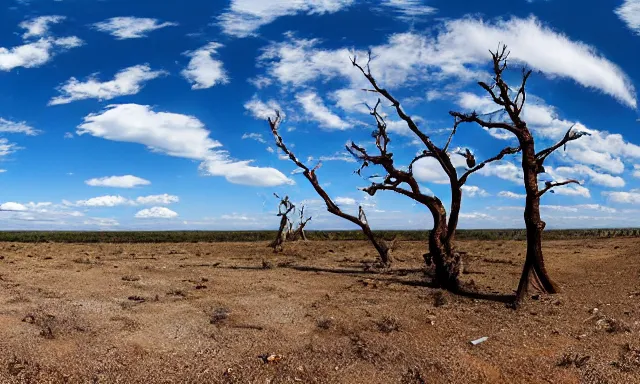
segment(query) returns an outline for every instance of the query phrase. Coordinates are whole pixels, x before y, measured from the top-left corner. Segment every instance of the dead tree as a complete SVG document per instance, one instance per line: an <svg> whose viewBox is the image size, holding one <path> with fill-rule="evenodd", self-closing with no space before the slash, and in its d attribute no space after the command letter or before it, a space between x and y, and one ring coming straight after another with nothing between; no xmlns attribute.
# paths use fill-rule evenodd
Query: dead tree
<svg viewBox="0 0 640 384"><path fill-rule="evenodd" d="M274 196L280 200L277 216L281 218L278 232L275 239L269 244L269 247L273 248L274 252L278 252L283 249L283 245L292 230L290 221L289 217L288 217L290 213L295 211L295 205L290 201L288 195L283 198L274 193Z"/></svg>
<svg viewBox="0 0 640 384"><path fill-rule="evenodd" d="M298 212L299 214L299 221L297 226L294 230L292 224L290 224L290 229L289 233L287 237L288 241L296 241L300 240L307 241L305 230L304 230L308 222L311 221L312 217L305 217L304 212L305 208L304 204Z"/></svg>
<svg viewBox="0 0 640 384"><path fill-rule="evenodd" d="M301 162L285 144L278 131L281 120L279 111L275 111L276 115L274 119L267 118L273 135L274 135L276 146L282 150L301 170L303 175L311 184L318 195L322 198L326 205L327 211L352 223L360 227L363 232L375 248L379 255L381 263L386 267L390 266L392 261L390 248L383 239L379 239L373 234L367 221L361 206L359 208L359 216L357 217L344 212L339 207L329 196L326 191L322 188L315 173L320 166L320 163L311 169Z"/></svg>
<svg viewBox="0 0 640 384"><path fill-rule="evenodd" d="M459 291L459 276L462 266L462 261L459 253L455 251L454 240L459 218L462 198L462 188L470 175L484 167L489 163L500 160L506 156L519 152L520 148L504 148L495 156L477 164L474 157L468 149L460 155L467 158L468 168L460 177L450 158L449 147L459 125L456 121L444 146L440 147L433 143L430 137L419 129L414 120L403 111L399 101L377 83L370 70L371 53L365 67L358 64L354 56L351 63L360 70L373 88L364 91L377 93L387 100L398 115L426 148L411 161L406 171L396 167L392 153L388 151L389 138L386 121L378 110L381 103L380 98L374 107L369 107L371 116L376 120L376 130L372 133L377 150L377 154L370 154L364 147L351 142L346 149L362 162L358 173L370 165L382 166L386 173L381 183L374 183L363 190L372 196L381 190L392 191L406 196L427 207L433 218L433 226L429 236L429 252L423 256L427 265L435 264L436 283L443 288L453 291ZM422 158L434 158L450 180L451 202L449 219L447 221L447 212L441 200L437 197L424 194L413 174L413 165ZM403 184L409 187L404 189Z"/></svg>
<svg viewBox="0 0 640 384"><path fill-rule="evenodd" d="M575 180L567 180L559 182L546 181L544 188L540 189L538 182L538 174L545 173L543 163L549 155L569 142L588 134L584 132L574 131L572 126L559 142L541 151L536 152L534 137L522 117L522 113L526 99L526 84L532 72L531 70L523 70L521 84L514 97L510 88L503 78L503 74L507 68L508 51L506 45L502 45L496 52L491 52L493 63L493 83L489 85L483 82L478 83L489 95L494 103L498 105L507 117L508 121L494 121L485 119L475 112L467 114L456 112L449 112L455 119L456 123L472 122L488 129L503 129L513 134L518 140L522 153L522 165L524 185L526 190L526 199L524 215L527 237L527 248L526 259L516 295L516 305L522 301L530 285L543 293L556 293L558 289L556 284L551 279L545 267L542 249L542 234L546 223L540 219L540 198L555 187L573 183L580 184Z"/></svg>
<svg viewBox="0 0 640 384"><path fill-rule="evenodd" d="M305 207L303 206L298 210L299 216L299 222L295 228L290 216L296 212L296 207L290 200L288 196L282 198L274 193L274 196L280 200L277 216L281 218L278 232L275 239L268 245L276 252L282 251L285 242L290 241L307 240L304 230L305 226L311 219L311 217L305 217L304 212Z"/></svg>

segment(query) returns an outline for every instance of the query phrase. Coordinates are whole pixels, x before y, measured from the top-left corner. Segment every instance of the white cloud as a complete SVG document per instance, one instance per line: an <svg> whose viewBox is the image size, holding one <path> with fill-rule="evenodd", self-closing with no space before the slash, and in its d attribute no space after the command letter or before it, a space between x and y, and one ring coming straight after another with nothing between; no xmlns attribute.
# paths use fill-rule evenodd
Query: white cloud
<svg viewBox="0 0 640 384"><path fill-rule="evenodd" d="M305 113L309 118L319 123L320 127L332 130L345 130L351 127L350 125L344 121L325 106L323 101L315 92L304 92L306 93L297 94L296 99L301 106L302 106Z"/></svg>
<svg viewBox="0 0 640 384"><path fill-rule="evenodd" d="M138 186L143 186L152 184L151 182L145 179L136 176L130 175L126 175L122 176L111 176L107 177L97 178L90 179L85 181L86 185L100 187L125 188L134 188Z"/></svg>
<svg viewBox="0 0 640 384"><path fill-rule="evenodd" d="M357 203L355 199L347 197L338 197L336 198L335 199L335 203L339 205L356 205L356 203Z"/></svg>
<svg viewBox="0 0 640 384"><path fill-rule="evenodd" d="M0 138L0 158L9 155L13 153L17 150L22 148L19 147L14 143L9 142L6 138Z"/></svg>
<svg viewBox="0 0 640 384"><path fill-rule="evenodd" d="M466 195L470 197L475 197L477 196L482 197L486 197L491 195L485 190L477 186L465 185L464 184L461 188L462 190L465 194Z"/></svg>
<svg viewBox="0 0 640 384"><path fill-rule="evenodd" d="M383 0L381 5L392 9L399 19L406 21L424 20L424 17L437 12L436 8L424 5L422 0Z"/></svg>
<svg viewBox="0 0 640 384"><path fill-rule="evenodd" d="M142 196L135 199L135 203L142 205L167 205L179 202L179 197L177 196L166 194L156 195Z"/></svg>
<svg viewBox="0 0 640 384"><path fill-rule="evenodd" d="M64 206L96 207L134 206L141 205L167 205L179 202L179 197L177 196L166 194L158 195L141 196L134 199L130 199L119 195L108 195L96 197L85 200L79 200L75 202L63 201Z"/></svg>
<svg viewBox="0 0 640 384"><path fill-rule="evenodd" d="M9 133L22 133L30 136L34 136L40 133L40 131L36 130L30 126L25 123L27 122L17 122L11 121L1 118L0 119L0 132Z"/></svg>
<svg viewBox="0 0 640 384"><path fill-rule="evenodd" d="M288 0L272 0L268 1L258 0L232 0L228 9L218 17L218 24L226 34L238 37L254 36L259 28L272 22L280 17L286 16L290 16L302 13L310 15L330 13L334 13L353 4L355 0L314 0L310 1Z"/></svg>
<svg viewBox="0 0 640 384"><path fill-rule="evenodd" d="M178 25L177 23L169 22L160 23L159 20L151 18L125 17L114 17L107 20L93 24L93 27L99 31L111 34L119 40L146 37L148 33L158 29Z"/></svg>
<svg viewBox="0 0 640 384"><path fill-rule="evenodd" d="M640 178L640 165L636 164L634 164L634 168L633 177L638 178Z"/></svg>
<svg viewBox="0 0 640 384"><path fill-rule="evenodd" d="M145 219L150 218L156 218L169 219L178 217L177 213L165 207L154 207L150 208L141 210L135 214L135 218L141 218Z"/></svg>
<svg viewBox="0 0 640 384"><path fill-rule="evenodd" d="M632 204L636 205L640 204L640 190L632 190L628 192L612 192L610 191L601 193L606 196L609 202L625 204Z"/></svg>
<svg viewBox="0 0 640 384"><path fill-rule="evenodd" d="M630 29L638 35L640 35L640 0L624 0L623 4L614 11L616 14L628 27Z"/></svg>
<svg viewBox="0 0 640 384"><path fill-rule="evenodd" d="M443 54L460 59L467 55L466 63L485 62L487 49L495 49L497 41L508 45L511 52L509 57L513 62L525 64L548 75L569 78L586 87L597 89L617 99L630 107L636 108L636 97L634 87L626 74L617 66L599 54L594 47L581 42L576 42L544 25L534 17L522 19L514 17L508 20L501 20L493 24L469 18L446 22L446 31L438 37L438 47L446 50ZM453 59L449 63L454 64Z"/></svg>
<svg viewBox="0 0 640 384"><path fill-rule="evenodd" d="M484 220L490 220L494 219L494 217L490 215L478 212L473 212L471 213L460 213L459 215L460 219L465 219Z"/></svg>
<svg viewBox="0 0 640 384"><path fill-rule="evenodd" d="M623 173L625 166L623 160L640 159L640 146L625 141L622 135L587 128L582 123L560 119L555 108L546 104L540 99L529 93L527 100L528 102L523 111L523 117L535 134L541 139L551 139L556 142L561 139L569 128L573 127L574 130L589 133L589 136L585 136L568 144L565 151L557 151L555 155L561 157L570 162L575 162L597 167L602 170L615 174ZM475 110L481 113L486 113L496 111L497 107L488 97L462 92L459 96L457 103L466 110ZM493 135L499 138L513 139L513 135L505 131L506 135L502 138L502 132ZM499 113L494 115L494 119L500 120L506 117ZM605 175L598 180L609 179L610 184L614 179ZM489 133L495 133L493 129Z"/></svg>
<svg viewBox="0 0 640 384"><path fill-rule="evenodd" d="M484 69L489 61L488 50L495 50L499 42L506 43L511 51L510 59L512 63L525 65L553 77L570 79L586 87L596 89L609 95L632 108L636 106L635 90L628 76L616 65L599 54L595 48L579 41L574 41L544 25L536 17L514 18L489 22L468 17L461 19L446 21L434 37L409 32L391 35L386 44L371 47L375 59L371 64L373 72L379 81L387 87L392 88L414 80L441 80L453 78L463 81L470 81L486 77ZM274 43L266 48L259 61L266 66L269 75L283 84L301 86L320 79L324 81L339 77L350 80L354 89L362 88L363 82L362 75L349 66L349 56L355 53L362 58L367 52L351 52L347 49L327 50L318 48L319 40L294 39L291 34L289 40L282 43Z"/></svg>
<svg viewBox="0 0 640 384"><path fill-rule="evenodd" d="M585 165L575 165L571 167L558 167L553 170L558 174L568 178L576 176L585 176L589 177L590 181L595 184L613 188L626 186L623 177L614 176L597 172Z"/></svg>
<svg viewBox="0 0 640 384"><path fill-rule="evenodd" d="M522 183L524 175L522 169L514 164L510 162L506 161L498 161L487 164L484 168L477 171L478 174L485 176L494 176L499 178L517 183Z"/></svg>
<svg viewBox="0 0 640 384"><path fill-rule="evenodd" d="M217 54L218 49L224 46L215 42L211 42L197 50L184 53L191 58L187 68L181 72L182 76L186 78L192 85L192 89L197 90L210 88L218 84L225 84L229 82L227 74L224 69L222 61L214 58Z"/></svg>
<svg viewBox="0 0 640 384"><path fill-rule="evenodd" d="M0 204L0 211L27 211L27 207L22 204L14 202L8 202Z"/></svg>
<svg viewBox="0 0 640 384"><path fill-rule="evenodd" d="M0 70L5 71L10 71L15 68L21 67L28 68L32 68L41 66L47 63L57 54L82 45L83 41L76 36L60 38L44 37L38 40L8 49L0 46Z"/></svg>
<svg viewBox="0 0 640 384"><path fill-rule="evenodd" d="M249 139L257 141L264 144L266 141L260 133L244 133L241 138L244 139Z"/></svg>
<svg viewBox="0 0 640 384"><path fill-rule="evenodd" d="M248 110L254 118L264 120L268 119L270 117L275 119L275 110L280 111L281 117L285 118L286 116L283 111L279 104L274 100L268 100L266 103L258 99L257 95L254 95L251 100L250 100L244 104L244 108Z"/></svg>
<svg viewBox="0 0 640 384"><path fill-rule="evenodd" d="M112 207L126 205L131 205L131 200L128 199L119 195L106 195L92 198L85 200L80 200L75 202L75 204L71 203L72 204L67 203L66 205L74 206L93 207Z"/></svg>
<svg viewBox="0 0 640 384"><path fill-rule="evenodd" d="M138 94L146 82L167 74L167 71L154 71L146 64L126 68L118 72L112 80L100 82L95 74L89 77L86 81L82 82L73 77L56 89L63 95L52 98L48 105L57 105L70 103L74 101L93 98L103 100L109 100L121 96Z"/></svg>
<svg viewBox="0 0 640 384"><path fill-rule="evenodd" d="M354 163L358 161L351 155L347 153L343 152L337 152L331 155L320 156L318 159L320 161L341 161L349 163ZM313 160L313 158L309 158L308 161L309 162Z"/></svg>
<svg viewBox="0 0 640 384"><path fill-rule="evenodd" d="M133 104L110 105L103 112L86 116L77 131L78 135L89 134L93 136L115 141L137 143L147 146L150 150L172 156L202 161L200 168L205 174L213 176L223 176L231 183L246 185L269 187L295 183L275 168L265 168L250 165L252 161L233 161L227 152L219 149L223 145L209 137L209 132L201 121L192 116L165 112L155 112L148 106ZM180 136L174 133L180 131Z"/></svg>
<svg viewBox="0 0 640 384"><path fill-rule="evenodd" d="M119 226L120 224L117 220L113 219L105 218L88 218L82 223L85 225L91 226L106 227L112 227Z"/></svg>
<svg viewBox="0 0 640 384"><path fill-rule="evenodd" d="M578 196L588 198L592 197L591 196L589 189L585 187L580 185L576 185L572 184L573 185L568 185L554 188L554 190L557 195L574 196Z"/></svg>
<svg viewBox="0 0 640 384"><path fill-rule="evenodd" d="M78 127L77 135L89 134L93 136L115 141L138 143L147 146L150 150L172 156L200 160L204 159L211 155L213 150L223 145L217 141L209 138L209 132L201 121L192 116L165 112L155 112L149 106L134 104L109 105L104 111L86 116L83 123ZM181 132L177 136L175 132Z"/></svg>
<svg viewBox="0 0 640 384"><path fill-rule="evenodd" d="M499 197L502 197L514 199L522 199L526 198L526 195L524 194L519 194L509 191L500 191L498 194Z"/></svg>
<svg viewBox="0 0 640 384"><path fill-rule="evenodd" d="M427 157L419 160L413 164L413 173L416 179L421 182L432 182L438 184L449 184L449 179L445 172L443 171L441 166L436 159L431 157Z"/></svg>
<svg viewBox="0 0 640 384"><path fill-rule="evenodd" d="M56 24L62 22L66 18L62 16L41 16L33 19L24 21L19 24L20 28L28 30L22 35L22 39L26 39L34 37L39 37L47 35L51 24Z"/></svg>

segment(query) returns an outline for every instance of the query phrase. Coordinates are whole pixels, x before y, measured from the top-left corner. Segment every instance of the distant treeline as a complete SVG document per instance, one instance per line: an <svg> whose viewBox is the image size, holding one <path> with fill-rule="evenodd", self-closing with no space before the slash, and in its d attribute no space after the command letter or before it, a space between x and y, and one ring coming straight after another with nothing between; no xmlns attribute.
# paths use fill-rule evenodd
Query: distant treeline
<svg viewBox="0 0 640 384"><path fill-rule="evenodd" d="M58 231L6 231L0 233L0 242L45 242L68 243L149 243L196 242L248 242L273 240L276 235L276 231L182 231L90 232L78 231L74 232ZM626 237L640 236L640 228L625 228L621 229L579 229L549 230L544 232L544 240L550 240L593 238ZM461 240L525 240L526 234L525 229L498 229L496 230L459 230L455 237ZM362 231L307 231L307 237L311 240L366 240ZM429 231L390 230L386 231L375 231L377 235L389 240L397 236L400 240L419 241L424 241L428 239Z"/></svg>

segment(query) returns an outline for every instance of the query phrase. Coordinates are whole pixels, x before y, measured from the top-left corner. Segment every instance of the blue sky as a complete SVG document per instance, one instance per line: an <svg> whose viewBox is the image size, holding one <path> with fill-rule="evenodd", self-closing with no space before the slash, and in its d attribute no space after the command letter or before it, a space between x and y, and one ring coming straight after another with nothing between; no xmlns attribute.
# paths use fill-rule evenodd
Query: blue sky
<svg viewBox="0 0 640 384"><path fill-rule="evenodd" d="M536 136L539 150L558 140L572 126L592 133L550 157L541 180L579 179L583 185L563 187L543 198L542 214L549 228L640 226L640 138L635 84L640 78L640 0L575 2L568 0L457 1L425 0L316 0L206 0L2 0L0 26L0 229L271 229L278 225L276 191L307 207L314 218L308 228L352 228L326 212L306 180L277 151L265 119L277 108L286 116L281 128L286 143L311 166L322 160L319 179L343 209L355 211L362 204L373 228L424 229L432 224L427 210L400 196L382 192L372 198L358 190L369 182L352 173L359 166L343 150L347 140L370 146L373 122L362 102L375 102L375 96L361 91L366 81L350 64L349 55L364 56L369 48L375 56L371 66L373 75L403 103L403 107L437 143L443 143L452 124L448 110L489 112L496 109L475 83L489 77L489 50L508 43L512 69L508 77L516 87L521 66L533 69L524 116ZM488 167L469 178L463 200L460 228L521 228L524 201L517 155ZM470 125L461 127L452 145L471 149L480 161L514 142L509 136ZM386 109L396 161L406 165L422 148L390 109ZM415 164L415 175L423 185L447 203L448 188L436 166L427 160ZM451 155L463 167L463 157Z"/></svg>

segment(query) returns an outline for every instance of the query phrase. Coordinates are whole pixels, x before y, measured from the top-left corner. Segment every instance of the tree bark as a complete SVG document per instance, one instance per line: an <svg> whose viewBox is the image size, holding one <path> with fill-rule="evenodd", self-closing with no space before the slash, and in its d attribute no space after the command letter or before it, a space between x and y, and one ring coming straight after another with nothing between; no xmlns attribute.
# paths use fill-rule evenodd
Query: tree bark
<svg viewBox="0 0 640 384"><path fill-rule="evenodd" d="M444 289L454 292L459 289L459 277L461 270L461 260L459 255L455 252L449 230L447 223L446 211L442 203L429 206L431 212L434 220L434 225L429 237L429 254L425 255L425 260L427 264L434 263L436 284Z"/></svg>
<svg viewBox="0 0 640 384"><path fill-rule="evenodd" d="M541 220L540 211L540 196L537 176L538 170L535 154L534 141L530 133L527 130L519 139L522 150L522 167L524 175L526 194L526 202L524 216L527 235L527 250L525 263L516 295L516 304L520 303L526 295L530 285L543 293L556 293L558 290L556 285L549 276L545 267L542 249L542 234L545 227L545 222Z"/></svg>

